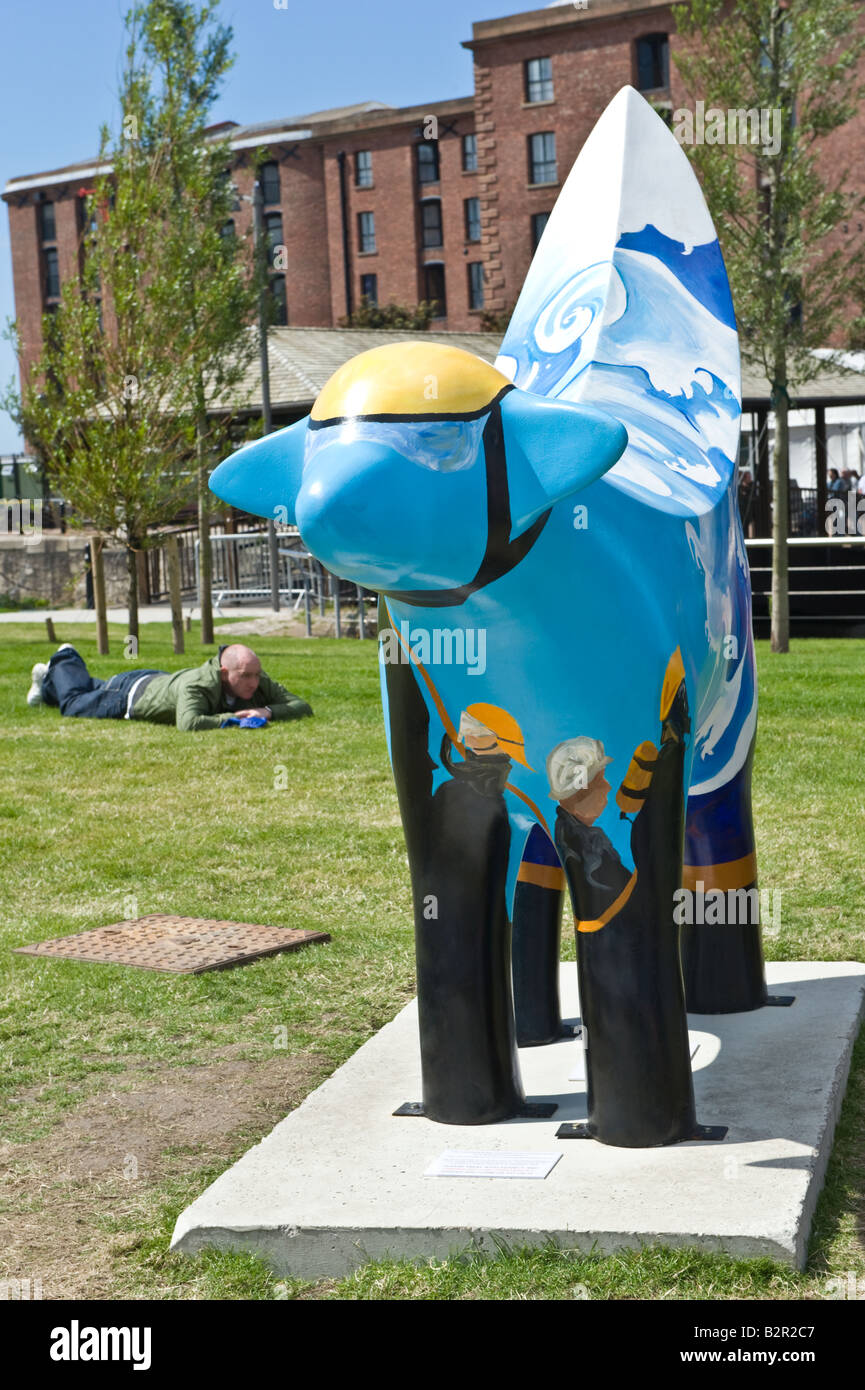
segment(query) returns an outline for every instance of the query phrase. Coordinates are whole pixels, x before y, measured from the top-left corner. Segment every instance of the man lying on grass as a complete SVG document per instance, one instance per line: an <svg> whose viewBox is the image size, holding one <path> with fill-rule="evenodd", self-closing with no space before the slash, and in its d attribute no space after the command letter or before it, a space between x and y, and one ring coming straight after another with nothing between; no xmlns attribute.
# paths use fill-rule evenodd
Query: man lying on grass
<svg viewBox="0 0 865 1390"><path fill-rule="evenodd" d="M310 706L264 673L258 656L246 645L232 644L220 647L218 654L196 668L169 673L148 669L128 670L103 681L91 676L81 655L69 644L62 645L49 661L33 666L31 687L26 698L28 705L44 704L58 706L62 716L141 720L175 725L181 730L201 730L236 725L249 719L266 722L304 717L313 714Z"/></svg>

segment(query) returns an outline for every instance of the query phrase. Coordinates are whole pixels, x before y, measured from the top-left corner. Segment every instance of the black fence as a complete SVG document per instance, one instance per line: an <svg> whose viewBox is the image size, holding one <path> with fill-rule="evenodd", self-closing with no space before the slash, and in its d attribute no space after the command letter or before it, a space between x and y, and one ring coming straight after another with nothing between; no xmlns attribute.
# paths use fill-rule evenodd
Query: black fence
<svg viewBox="0 0 865 1390"><path fill-rule="evenodd" d="M826 516L818 516L818 490L814 488L803 488L791 483L789 493L789 519L788 532L789 536L816 537L825 533ZM759 483L754 481L740 484L738 494L739 508L745 537L767 536L771 534L771 508L772 490L770 486L766 507Z"/></svg>
<svg viewBox="0 0 865 1390"><path fill-rule="evenodd" d="M181 591L183 595L197 595L196 543L198 539L198 526L190 525L150 537L150 547L143 552L144 562L140 568L139 597L142 602L157 602L169 596L167 559L163 541L172 535L177 540L180 565ZM232 534L259 533L263 529L260 518L244 517L227 524L217 523L211 525L210 531L213 536Z"/></svg>

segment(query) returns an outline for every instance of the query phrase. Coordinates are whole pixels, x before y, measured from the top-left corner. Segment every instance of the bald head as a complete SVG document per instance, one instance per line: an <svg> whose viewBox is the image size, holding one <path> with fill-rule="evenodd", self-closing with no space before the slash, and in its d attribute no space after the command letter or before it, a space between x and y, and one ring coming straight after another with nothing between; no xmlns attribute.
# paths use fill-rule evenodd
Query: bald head
<svg viewBox="0 0 865 1390"><path fill-rule="evenodd" d="M259 674L261 670L260 660L252 649L243 644L236 643L226 646L222 653L220 664L222 669L232 671L255 668L255 673Z"/></svg>
<svg viewBox="0 0 865 1390"><path fill-rule="evenodd" d="M262 670L260 660L252 649L242 644L230 644L223 651L220 658L220 672L223 685L227 687L233 695L244 701L251 699L259 684Z"/></svg>

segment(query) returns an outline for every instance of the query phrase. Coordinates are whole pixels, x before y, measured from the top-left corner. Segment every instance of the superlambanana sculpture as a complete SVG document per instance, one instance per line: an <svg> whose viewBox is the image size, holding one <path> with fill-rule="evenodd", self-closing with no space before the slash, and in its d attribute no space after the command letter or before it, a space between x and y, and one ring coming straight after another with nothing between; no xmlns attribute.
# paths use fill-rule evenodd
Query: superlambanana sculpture
<svg viewBox="0 0 865 1390"><path fill-rule="evenodd" d="M238 452L217 469L210 484L220 498L263 516L294 515L306 546L333 572L378 592L385 720L409 854L414 893L424 1114L446 1123L486 1123L519 1114L525 1105L515 1045L549 1042L560 1029L557 980L561 892L568 882L575 919L582 1018L587 1030L588 1134L608 1144L649 1147L697 1136L685 1004L700 1013L756 1009L766 1000L755 898L756 870L749 798L756 701L748 571L735 497L740 391L736 325L719 245L698 185L675 138L637 92L625 87L611 103L588 140L551 214L494 368L466 351L416 340L363 353L335 372L305 419ZM690 912L688 895L702 892L716 912Z"/></svg>

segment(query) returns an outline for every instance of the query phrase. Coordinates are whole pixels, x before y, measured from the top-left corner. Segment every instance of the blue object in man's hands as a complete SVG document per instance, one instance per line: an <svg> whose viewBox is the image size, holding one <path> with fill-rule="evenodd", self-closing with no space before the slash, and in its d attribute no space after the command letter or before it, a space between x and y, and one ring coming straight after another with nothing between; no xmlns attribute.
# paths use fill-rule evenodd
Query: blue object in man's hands
<svg viewBox="0 0 865 1390"><path fill-rule="evenodd" d="M265 718L258 716L249 716L241 719L235 717L231 717L223 721L221 727L225 727L234 726L244 728L259 728L265 726L268 722Z"/></svg>

